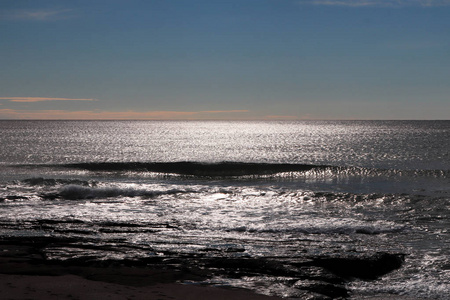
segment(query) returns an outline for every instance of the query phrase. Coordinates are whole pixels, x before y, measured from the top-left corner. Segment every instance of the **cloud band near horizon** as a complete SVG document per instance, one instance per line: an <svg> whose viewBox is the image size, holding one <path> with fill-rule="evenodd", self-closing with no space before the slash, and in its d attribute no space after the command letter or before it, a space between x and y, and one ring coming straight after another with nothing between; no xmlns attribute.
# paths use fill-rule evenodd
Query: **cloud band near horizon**
<svg viewBox="0 0 450 300"><path fill-rule="evenodd" d="M97 99L87 98L61 98L41 97L0 97L0 100L7 100L11 102L33 102L52 101L98 101Z"/></svg>
<svg viewBox="0 0 450 300"><path fill-rule="evenodd" d="M56 110L26 110L0 109L0 119L31 119L54 120L58 119L77 120L130 120L134 119L147 120L166 120L171 119L175 120L190 119L206 119L211 115L222 114L231 119L230 115L244 113L248 113L248 110L233 110L211 111L145 111L141 112L133 111L120 111L116 112L112 111L78 111Z"/></svg>

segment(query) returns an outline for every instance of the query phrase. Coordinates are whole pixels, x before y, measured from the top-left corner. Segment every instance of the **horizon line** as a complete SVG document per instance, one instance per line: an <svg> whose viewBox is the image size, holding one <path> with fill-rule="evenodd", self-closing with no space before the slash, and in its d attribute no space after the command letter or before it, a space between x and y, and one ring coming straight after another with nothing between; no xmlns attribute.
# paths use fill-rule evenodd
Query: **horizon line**
<svg viewBox="0 0 450 300"><path fill-rule="evenodd" d="M236 119L213 119L215 118L207 119L144 119L140 119L136 118L132 119L116 119L113 118L109 119L0 119L0 121L88 121L86 122L93 121L154 121L163 122L172 121L176 122L181 121L225 121L230 122L253 121L257 121L276 122L283 121L287 122L304 121L450 121L450 119L361 119L328 119L324 118L312 119L278 119L270 118Z"/></svg>

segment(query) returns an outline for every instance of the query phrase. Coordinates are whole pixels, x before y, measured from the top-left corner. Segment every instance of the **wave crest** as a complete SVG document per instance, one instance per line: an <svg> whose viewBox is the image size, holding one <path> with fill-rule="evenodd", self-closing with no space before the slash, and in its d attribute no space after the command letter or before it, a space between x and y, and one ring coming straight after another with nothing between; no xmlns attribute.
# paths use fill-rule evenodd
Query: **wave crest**
<svg viewBox="0 0 450 300"><path fill-rule="evenodd" d="M385 224L378 222L371 224L362 224L358 222L352 222L344 220L335 221L329 220L328 224L320 224L313 226L306 224L302 224L294 226L285 226L269 225L265 224L261 226L241 226L229 229L231 231L256 233L281 233L288 234L293 233L312 234L316 235L325 234L333 234L346 235L357 234L374 235L401 232L407 230L407 227L390 224Z"/></svg>
<svg viewBox="0 0 450 300"><path fill-rule="evenodd" d="M155 162L101 162L97 163L84 163L68 164L64 167L76 168L91 171L142 171L164 173L169 173L183 175L204 176L208 177L225 176L265 175L268 175L283 172L295 172L306 171L323 166L300 164L278 163L255 163L233 162L206 163L198 162L165 162L161 163Z"/></svg>
<svg viewBox="0 0 450 300"><path fill-rule="evenodd" d="M166 174L172 174L205 177L223 177L273 175L280 173L299 172L311 176L336 176L393 177L423 177L446 178L450 177L450 170L413 170L385 169L350 166L317 165L313 164L289 163L262 163L240 162L216 162L212 163L188 161L182 161L180 162L93 162L66 164L61 166L67 168L71 168L97 172L152 172Z"/></svg>
<svg viewBox="0 0 450 300"><path fill-rule="evenodd" d="M68 185L73 184L71 185L91 186L95 186L96 182L92 181L88 181L73 179L55 179L51 178L35 177L34 177L22 180L22 182L28 185L33 186L49 186L64 185Z"/></svg>
<svg viewBox="0 0 450 300"><path fill-rule="evenodd" d="M105 187L96 188L77 185L68 185L60 188L59 194L60 198L68 200L73 200L92 199L101 198L124 197L138 197L151 198L163 195L182 193L186 191L176 189L172 190L164 191L153 191L137 189L129 188Z"/></svg>

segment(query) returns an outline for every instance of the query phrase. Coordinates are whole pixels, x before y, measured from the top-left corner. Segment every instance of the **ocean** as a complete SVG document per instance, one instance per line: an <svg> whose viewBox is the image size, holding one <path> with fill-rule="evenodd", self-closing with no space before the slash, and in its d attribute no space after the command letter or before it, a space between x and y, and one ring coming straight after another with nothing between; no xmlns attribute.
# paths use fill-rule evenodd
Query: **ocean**
<svg viewBox="0 0 450 300"><path fill-rule="evenodd" d="M114 261L156 263L186 268L195 265L209 275L202 283L185 283L246 288L262 294L311 300L311 285L303 289L305 282L293 270L310 258L391 253L405 256L401 267L375 278L353 278L344 283L350 298L390 295L424 299L450 299L450 121L14 121L0 121L0 239L53 239L57 241L46 246L44 252L46 259L56 261ZM251 261L277 261L285 270L288 264L291 271L233 266L231 263Z"/></svg>

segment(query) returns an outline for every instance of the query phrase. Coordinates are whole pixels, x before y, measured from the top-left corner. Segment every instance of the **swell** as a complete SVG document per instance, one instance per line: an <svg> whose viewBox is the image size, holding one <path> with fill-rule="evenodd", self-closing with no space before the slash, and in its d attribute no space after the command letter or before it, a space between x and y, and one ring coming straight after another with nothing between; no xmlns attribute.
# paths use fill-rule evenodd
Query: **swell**
<svg viewBox="0 0 450 300"><path fill-rule="evenodd" d="M86 162L51 165L20 165L23 167L51 167L82 170L96 172L150 172L164 174L171 174L202 177L222 177L255 176L274 175L280 173L303 173L309 176L324 177L347 176L370 177L412 177L445 178L450 178L450 170L440 169L390 169L356 166L343 166L314 164L292 163L263 163L241 162L212 162L179 161L177 162ZM55 184L52 182L45 182L45 180L38 180L34 179L38 185L45 184Z"/></svg>
<svg viewBox="0 0 450 300"><path fill-rule="evenodd" d="M22 180L22 182L28 185L33 186L48 186L67 185L71 185L90 186L95 186L96 182L95 181L91 181L72 179L55 179L51 178L35 177L31 177L33 178L29 178Z"/></svg>
<svg viewBox="0 0 450 300"><path fill-rule="evenodd" d="M150 190L129 188L107 187L95 188L91 187L87 187L75 185L70 185L62 187L59 191L59 198L70 200L94 199L99 198L124 197L137 197L150 198L157 197L162 195L166 195L184 193L191 191L187 191L176 189L165 191L154 191Z"/></svg>
<svg viewBox="0 0 450 300"><path fill-rule="evenodd" d="M63 166L66 167L91 171L142 171L162 173L169 173L183 175L204 176L208 177L225 176L265 175L269 175L284 172L295 172L308 171L315 168L324 168L325 166L302 164L278 163L255 163L233 162L206 163L198 162L99 162L97 163L83 163L67 164Z"/></svg>
<svg viewBox="0 0 450 300"><path fill-rule="evenodd" d="M363 176L367 177L380 176L394 176L425 177L446 178L450 177L450 170L411 170L389 169L370 168L350 166L338 166L291 163L258 163L236 162L219 162L215 163L195 162L181 161L183 162L94 162L67 164L62 167L101 172L102 171L141 171L207 177L219 177L236 176L259 175L271 175L286 172L310 172L310 174L323 175L354 176Z"/></svg>
<svg viewBox="0 0 450 300"><path fill-rule="evenodd" d="M421 177L444 178L450 178L450 170L417 169L408 169L404 170L400 169L391 169L373 168L350 166L319 166L312 169L310 173L315 175L348 176L373 177Z"/></svg>

